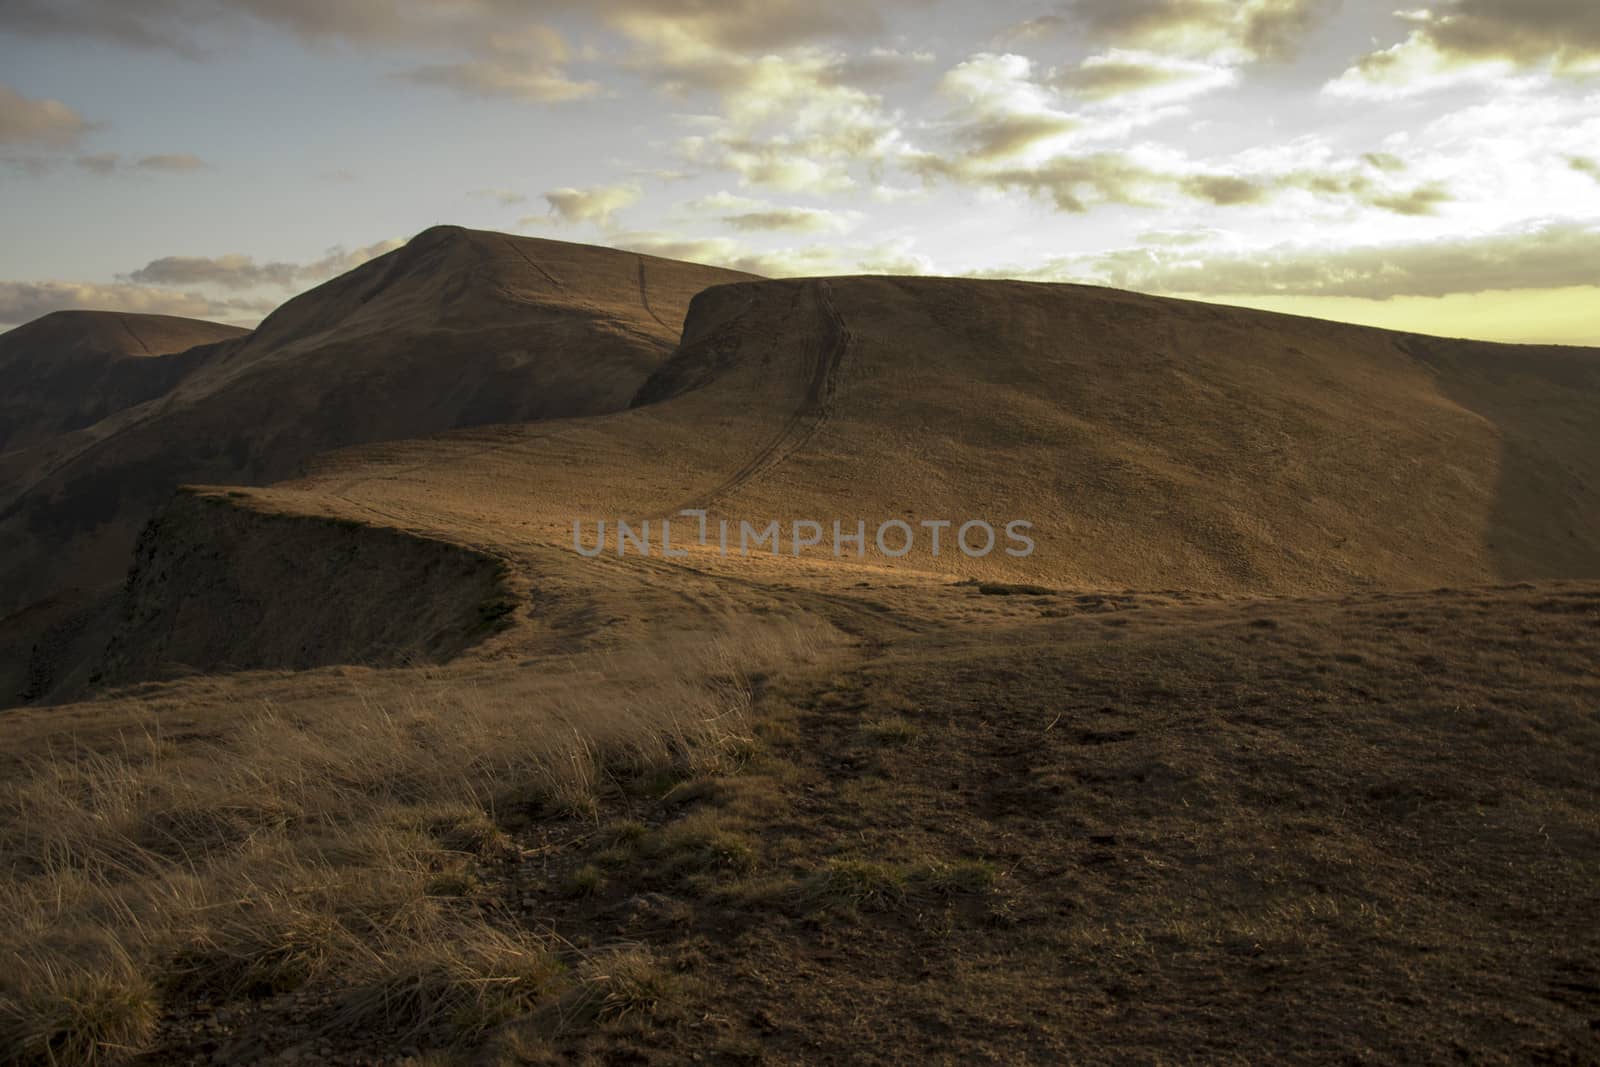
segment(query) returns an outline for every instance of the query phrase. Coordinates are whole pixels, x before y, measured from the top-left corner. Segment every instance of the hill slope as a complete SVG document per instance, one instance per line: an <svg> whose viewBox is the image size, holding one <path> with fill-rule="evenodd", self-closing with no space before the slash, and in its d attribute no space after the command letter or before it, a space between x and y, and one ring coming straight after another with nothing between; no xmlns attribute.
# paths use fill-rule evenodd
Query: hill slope
<svg viewBox="0 0 1600 1067"><path fill-rule="evenodd" d="M249 331L226 325L169 316L93 311L61 311L0 334L0 377L7 385L0 402L0 452L26 448L57 435L86 427L116 412L164 394L203 362L203 353L190 350L243 336Z"/></svg>
<svg viewBox="0 0 1600 1067"><path fill-rule="evenodd" d="M1186 589L1232 594L1304 593L1374 586L1417 588L1505 579L1600 576L1600 440L1586 430L1600 413L1600 351L1458 342L1077 286L925 279L858 278L722 285L696 298L679 353L653 376L625 414L499 429L332 455L284 494L449 535L549 547L571 558L572 520L593 521L658 517L701 506L732 522L813 519L829 532L813 555L829 556L832 520L869 523L868 563L937 573L1099 588ZM873 550L870 530L888 520L1031 520L1037 551L1019 560L998 549L981 560L950 551L953 529L936 559L926 530L903 561Z"/></svg>
<svg viewBox="0 0 1600 1067"><path fill-rule="evenodd" d="M506 423L319 454L305 476L266 488L204 493L211 506L244 512L228 524L228 551L286 568L277 582L254 563L248 617L283 618L272 591L304 589L293 560L257 541L285 536L271 516L302 520L313 556L343 551L339 523L390 528L502 564L494 591L459 599L460 619L412 613L418 627L386 632L392 650L466 647L446 634L481 633L481 604L509 597L503 631L472 655L496 657L619 646L682 630L720 632L779 598L849 629L902 594L854 593L854 586L934 589L956 578L1097 591L1178 590L1212 596L1306 595L1374 588L1425 589L1505 580L1600 577L1600 445L1587 430L1600 406L1600 355L1594 351L1457 342L1080 286L874 277L721 284L694 296L677 350L640 379L629 407L531 423ZM343 315L293 303L249 339L264 367L302 368L300 350L273 337L302 337L309 353L377 348L383 321L483 321L502 293L482 286L486 261L499 271L492 235L450 236L323 293ZM30 694L71 695L91 679L127 681L241 664L237 651L211 657L208 643L134 625L134 618L170 618L183 601L194 617L234 617L243 609L228 583L202 583L186 568L140 568L131 580L139 601L122 605L115 663L100 657L109 630L65 642L61 610L27 675ZM394 597L354 571L337 595L348 611L321 613L285 652L245 657L256 668L341 663L372 644L360 605ZM173 395L174 403L208 383L227 404L195 403L158 423L166 428L249 399L258 372L232 352ZM679 518L670 560L660 551L661 519L691 507L730 523L731 556L693 542L696 524ZM611 272L584 292L546 298L642 315L636 280ZM653 522L652 558L618 557L616 521ZM984 519L997 531L994 550L977 559L955 548L960 525ZM440 299L431 309L396 297L393 310L369 310L408 277ZM868 531L861 555L833 556L833 522ZM783 540L738 553L742 521L760 530L777 519ZM1033 553L1008 556L1005 525L1028 521ZM602 559L574 552L574 523L591 547L600 520L609 526ZM793 521L814 521L820 544L793 555ZM889 529L881 549L872 534L890 519L910 527L912 551L895 556L906 531ZM152 561L197 550L194 539L153 549ZM338 390L296 404L304 412L338 406ZM925 521L947 522L937 557ZM251 633L229 631L228 649L252 648ZM275 635L260 634L259 649L286 649ZM318 452L313 441L277 455ZM434 559L432 548L393 558ZM587 260L615 266L617 252Z"/></svg>
<svg viewBox="0 0 1600 1067"><path fill-rule="evenodd" d="M581 245L440 227L425 232L406 245L288 302L250 335L228 343L167 394L5 461L0 501L0 615L72 585L92 585L120 578L137 530L182 481L260 483L293 475L308 457L328 449L488 423L595 414L623 408L646 377L674 348L689 298L707 286L747 275Z"/></svg>

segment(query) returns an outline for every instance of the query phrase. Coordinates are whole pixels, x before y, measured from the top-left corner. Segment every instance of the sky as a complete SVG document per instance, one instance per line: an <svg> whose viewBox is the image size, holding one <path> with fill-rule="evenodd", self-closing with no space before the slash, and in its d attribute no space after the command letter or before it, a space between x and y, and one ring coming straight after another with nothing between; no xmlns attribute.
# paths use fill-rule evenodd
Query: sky
<svg viewBox="0 0 1600 1067"><path fill-rule="evenodd" d="M782 276L889 272L1083 282L1427 332L1498 340L1600 344L1600 4L1593 0L1437 0L1431 8L1398 10L1390 0L578 0L0 0L0 329L61 308L90 307L184 315L249 325L289 297L443 223L611 246Z"/></svg>

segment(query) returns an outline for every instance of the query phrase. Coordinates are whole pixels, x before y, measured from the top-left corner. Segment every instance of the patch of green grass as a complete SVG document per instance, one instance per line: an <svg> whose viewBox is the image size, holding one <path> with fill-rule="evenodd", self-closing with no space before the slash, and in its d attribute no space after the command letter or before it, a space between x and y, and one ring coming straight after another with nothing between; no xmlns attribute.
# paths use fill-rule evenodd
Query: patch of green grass
<svg viewBox="0 0 1600 1067"><path fill-rule="evenodd" d="M908 895L908 879L905 871L896 865L859 859L831 859L826 866L803 881L799 887L800 900L809 906L823 910L867 911L888 911L897 909L906 902Z"/></svg>
<svg viewBox="0 0 1600 1067"><path fill-rule="evenodd" d="M863 722L860 726L860 731L865 738L873 742L884 745L901 745L908 744L919 736L920 730L914 723L900 715L889 715Z"/></svg>
<svg viewBox="0 0 1600 1067"><path fill-rule="evenodd" d="M756 863L756 849L749 838L722 825L712 812L691 814L640 841L639 850L659 875L671 879L700 874L727 872L738 874L748 873Z"/></svg>
<svg viewBox="0 0 1600 1067"><path fill-rule="evenodd" d="M570 875L564 888L567 895L580 898L594 896L603 890L607 883L606 876L599 866L591 863L580 867Z"/></svg>
<svg viewBox="0 0 1600 1067"><path fill-rule="evenodd" d="M1028 584L996 583L980 583L978 587L978 592L983 595L1000 596L1025 595L1032 596L1055 596L1056 590L1046 587Z"/></svg>
<svg viewBox="0 0 1600 1067"><path fill-rule="evenodd" d="M912 880L918 887L938 896L945 897L982 894L993 888L998 880L999 874L994 865L981 861L962 860L950 862L935 861L919 867L912 874Z"/></svg>

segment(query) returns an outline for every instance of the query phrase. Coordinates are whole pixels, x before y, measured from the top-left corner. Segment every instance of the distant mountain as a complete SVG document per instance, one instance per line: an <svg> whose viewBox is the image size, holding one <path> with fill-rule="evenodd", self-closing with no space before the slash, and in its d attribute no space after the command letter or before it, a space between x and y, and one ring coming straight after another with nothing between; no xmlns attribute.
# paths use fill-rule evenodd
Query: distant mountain
<svg viewBox="0 0 1600 1067"><path fill-rule="evenodd" d="M60 311L0 335L0 448L0 452L28 448L54 436L87 427L113 414L165 394L203 362L210 345L244 336L248 331L225 325L170 316L91 311Z"/></svg>
<svg viewBox="0 0 1600 1067"><path fill-rule="evenodd" d="M624 408L643 382L674 350L690 297L708 286L751 276L608 249L445 226L427 230L403 247L289 301L249 334L211 326L223 340L192 361L171 363L173 379L94 421L98 408L74 414L83 427L0 458L0 616L71 586L88 586L120 579L137 530L183 482L264 483L292 475L313 454L351 444L415 437L459 427L601 413ZM5 372L8 386L37 392L32 376L52 374L49 358L23 357ZM60 329L51 316L5 335L44 351L43 339ZM107 335L120 316L95 321Z"/></svg>

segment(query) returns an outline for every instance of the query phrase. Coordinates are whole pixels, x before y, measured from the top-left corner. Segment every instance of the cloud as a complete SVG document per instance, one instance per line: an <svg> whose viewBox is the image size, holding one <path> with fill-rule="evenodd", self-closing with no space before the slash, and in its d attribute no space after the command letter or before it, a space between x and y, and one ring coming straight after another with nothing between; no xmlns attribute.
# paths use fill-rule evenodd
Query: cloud
<svg viewBox="0 0 1600 1067"><path fill-rule="evenodd" d="M401 78L419 85L448 88L464 95L518 98L549 103L563 102L593 97L601 92L601 85L592 81L574 81L554 67L528 67L507 63L501 60L480 60L471 62L420 66L400 74Z"/></svg>
<svg viewBox="0 0 1600 1067"><path fill-rule="evenodd" d="M1050 79L1053 85L1089 100L1136 97L1143 103L1183 100L1235 84L1238 75L1232 68L1214 63L1163 56L1155 53L1116 49L1088 57L1077 67L1055 72Z"/></svg>
<svg viewBox="0 0 1600 1067"><path fill-rule="evenodd" d="M1302 208L1370 209L1413 216L1429 215L1453 199L1453 191L1439 180L1408 180L1403 160L1380 153L1354 159L1336 158L1326 143L1312 137L1235 152L1226 163L1204 161L1161 143L1129 143L1132 125L1162 111L1141 101L1127 107L1068 109L1059 84L1072 81L1082 68L1039 75L1030 59L1014 55L979 54L950 70L940 90L957 105L941 128L946 143L942 148L904 151L900 163L925 182L1024 194L1048 202L1063 213L1085 213L1105 204L1169 210L1187 200L1223 208L1286 202ZM1192 72L1212 69L1185 62L1179 68Z"/></svg>
<svg viewBox="0 0 1600 1067"><path fill-rule="evenodd" d="M1056 36L1069 26L1069 20L1062 15L1049 14L1031 18L1006 26L996 33L992 41L995 46L1002 47L1013 44L1033 42Z"/></svg>
<svg viewBox="0 0 1600 1067"><path fill-rule="evenodd" d="M648 254L724 267L770 277L798 277L847 274L924 274L932 272L931 261L913 251L911 242L905 239L845 247L833 243L755 251L736 239L722 237L700 238L647 231L618 234L613 239L616 247Z"/></svg>
<svg viewBox="0 0 1600 1067"><path fill-rule="evenodd" d="M73 161L74 165L89 172L101 175L108 175L116 171L120 161L119 154L112 152L104 152L78 156Z"/></svg>
<svg viewBox="0 0 1600 1067"><path fill-rule="evenodd" d="M517 191L501 189L478 189L466 193L467 197L475 199L491 200L503 206L513 206L527 202L527 195Z"/></svg>
<svg viewBox="0 0 1600 1067"><path fill-rule="evenodd" d="M600 86L569 77L562 66L569 58L562 37L544 19L559 12L571 13L583 9L577 0L520 5L506 0L439 2L432 0L344 0L338 3L311 3L304 0L156 0L136 4L127 0L9 0L0 7L0 31L18 35L89 37L203 60L262 25L291 34L312 46L338 45L410 56L420 52L451 53L449 61L418 64L396 75L418 84L446 88L463 94L516 97L551 103L593 96Z"/></svg>
<svg viewBox="0 0 1600 1067"><path fill-rule="evenodd" d="M1335 0L1074 0L1068 17L1093 38L1123 46L1143 48L1173 56L1202 57L1236 63L1259 59L1283 59L1293 54L1309 31L1338 6Z"/></svg>
<svg viewBox="0 0 1600 1067"><path fill-rule="evenodd" d="M145 155L134 160L126 160L121 154L114 152L97 152L77 155L69 159L59 155L0 158L0 163L9 163L35 175L46 174L69 162L78 169L102 177L134 171L165 173L185 173L209 168L209 164L194 154L180 153Z"/></svg>
<svg viewBox="0 0 1600 1067"><path fill-rule="evenodd" d="M657 53L654 69L669 90L704 89L718 94L722 111L701 124L706 131L680 139L677 150L684 161L701 168L737 173L742 184L789 192L836 193L857 186L856 172L871 172L896 156L903 145L898 115L887 110L881 96L847 82L850 57L843 53L807 48L784 53L753 56L725 52Z"/></svg>
<svg viewBox="0 0 1600 1067"><path fill-rule="evenodd" d="M179 154L159 154L142 157L134 165L137 169L173 173L178 173L204 169L208 166L205 161L192 154L181 153Z"/></svg>
<svg viewBox="0 0 1600 1067"><path fill-rule="evenodd" d="M897 1L865 3L855 0L714 0L710 2L679 0L571 0L562 6L587 9L656 54L658 60L716 53L753 56L829 41L868 39L882 34L884 13L897 5ZM897 6L917 6L903 0Z"/></svg>
<svg viewBox="0 0 1600 1067"><path fill-rule="evenodd" d="M563 222L571 224L590 222L603 227L610 226L615 213L637 202L641 195L639 187L629 184L584 188L560 188L546 192L544 196L550 206L551 213Z"/></svg>
<svg viewBox="0 0 1600 1067"><path fill-rule="evenodd" d="M249 255L233 254L216 257L169 256L156 259L125 276L127 281L145 285L213 286L238 292L266 286L290 288L331 278L401 246L403 241L392 239L354 250L333 249L321 259L307 264L280 262L258 263Z"/></svg>
<svg viewBox="0 0 1600 1067"><path fill-rule="evenodd" d="M691 211L716 215L725 224L741 232L781 231L802 232L846 232L862 221L859 213L853 212L775 205L769 202L736 196L724 191L686 203L682 206Z"/></svg>
<svg viewBox="0 0 1600 1067"><path fill-rule="evenodd" d="M940 82L940 93L955 103L951 126L952 136L971 165L1010 160L1046 152L1052 143L1062 144L1066 135L1080 126L1080 118L1059 108L1052 89L1034 80L1032 60L1019 55L980 53L950 69Z"/></svg>
<svg viewBox="0 0 1600 1067"><path fill-rule="evenodd" d="M0 282L0 324L12 325L24 323L55 311L89 309L170 315L227 321L255 321L273 307L269 301L221 300L195 293L130 284L109 284L63 281L39 281L35 282Z"/></svg>
<svg viewBox="0 0 1600 1067"><path fill-rule="evenodd" d="M1470 237L1340 249L1295 245L1268 249L1211 251L1193 247L1140 247L1088 256L1062 258L1032 270L986 272L993 275L1084 281L1149 292L1213 297L1282 295L1352 297L1379 300L1408 296L1435 297L1493 291L1551 289L1595 284L1594 264L1600 261L1600 222L1560 221Z"/></svg>
<svg viewBox="0 0 1600 1067"><path fill-rule="evenodd" d="M29 98L7 85L0 84L0 144L27 144L51 147L71 146L90 128L90 124L69 106L57 100Z"/></svg>
<svg viewBox="0 0 1600 1067"><path fill-rule="evenodd" d="M1413 29L1403 42L1367 55L1324 88L1331 95L1358 98L1388 98L1415 95L1468 82L1502 79L1520 71L1545 71L1560 77L1600 73L1600 7L1591 0L1444 0L1438 8L1396 12Z"/></svg>
<svg viewBox="0 0 1600 1067"><path fill-rule="evenodd" d="M198 58L208 57L262 25L291 34L313 46L338 45L411 57L430 51L441 58L404 69L398 76L412 82L475 95L505 96L559 103L596 95L599 85L567 74L568 52L554 22L573 22L618 33L635 47L634 64L692 80L703 61L718 67L717 56L756 57L829 40L863 40L883 31L883 9L897 3L916 5L926 0L862 3L858 0L585 0L343 0L335 4L285 0L8 0L0 6L0 34L86 37ZM861 58L849 73L860 78L885 79L917 59L882 49Z"/></svg>

